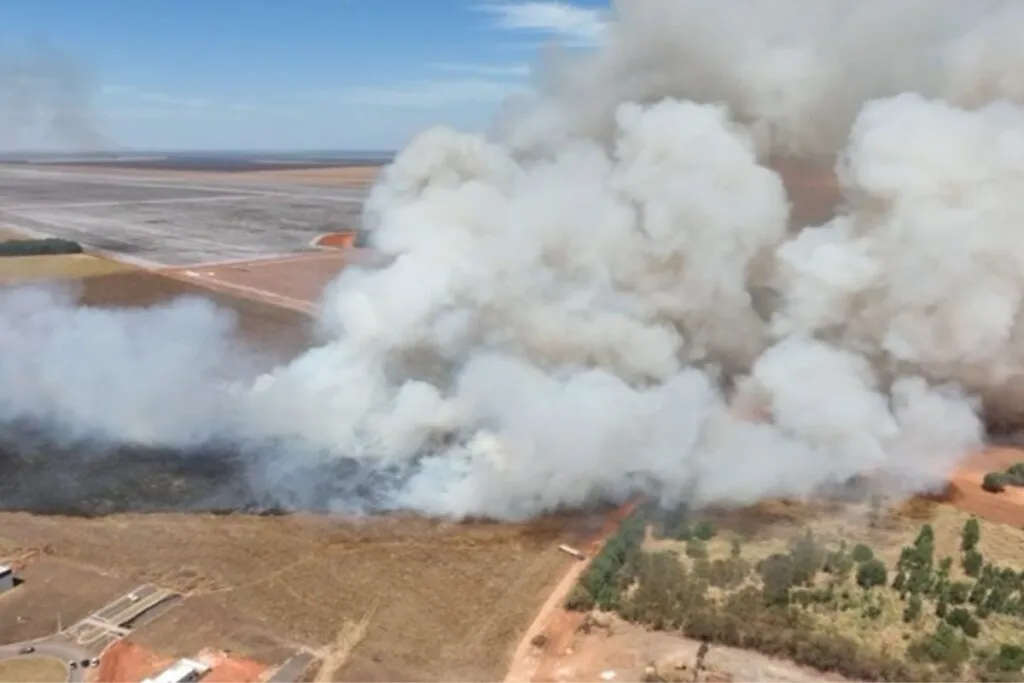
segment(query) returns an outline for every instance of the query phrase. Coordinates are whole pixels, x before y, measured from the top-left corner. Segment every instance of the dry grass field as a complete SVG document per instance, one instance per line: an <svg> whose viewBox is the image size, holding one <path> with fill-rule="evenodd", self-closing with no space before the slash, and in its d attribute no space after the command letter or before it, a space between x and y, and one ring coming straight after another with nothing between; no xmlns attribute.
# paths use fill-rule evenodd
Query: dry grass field
<svg viewBox="0 0 1024 683"><path fill-rule="evenodd" d="M0 258L0 285L12 285L33 283L43 281L67 280L132 271L130 266L115 261L82 254L63 255L10 257Z"/></svg>
<svg viewBox="0 0 1024 683"><path fill-rule="evenodd" d="M152 582L185 593L184 602L131 636L138 644L167 656L188 656L205 647L225 648L267 663L278 662L300 647L321 649L334 643L345 625L366 619L365 635L337 671L336 680L496 680L502 677L519 638L571 560L557 551L557 544L573 537L565 520L551 519L523 526L487 524L452 525L411 518L380 518L346 522L314 517L265 517L226 515L131 515L89 519L0 513L4 558L24 558L26 583L0 600L0 637L7 642L46 634L60 614L67 623L139 583ZM24 614L32 614L32 623L16 622Z"/></svg>
<svg viewBox="0 0 1024 683"><path fill-rule="evenodd" d="M67 675L67 668L62 661L53 657L29 656L27 657L16 657L0 660L0 681L23 683L51 683L65 680Z"/></svg>

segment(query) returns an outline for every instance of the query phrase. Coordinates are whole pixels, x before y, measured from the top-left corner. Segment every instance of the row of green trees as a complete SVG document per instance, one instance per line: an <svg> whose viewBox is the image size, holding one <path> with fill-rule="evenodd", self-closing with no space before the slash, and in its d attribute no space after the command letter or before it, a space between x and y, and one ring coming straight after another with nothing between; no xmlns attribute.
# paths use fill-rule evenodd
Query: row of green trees
<svg viewBox="0 0 1024 683"><path fill-rule="evenodd" d="M0 257L14 257L40 255L74 254L82 253L83 249L79 243L71 240L55 238L48 238L44 239L0 241Z"/></svg>

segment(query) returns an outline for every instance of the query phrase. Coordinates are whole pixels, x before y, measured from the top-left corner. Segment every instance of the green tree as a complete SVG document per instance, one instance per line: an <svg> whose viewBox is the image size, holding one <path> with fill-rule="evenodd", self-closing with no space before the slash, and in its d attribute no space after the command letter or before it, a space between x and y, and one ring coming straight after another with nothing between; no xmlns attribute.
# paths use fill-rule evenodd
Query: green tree
<svg viewBox="0 0 1024 683"><path fill-rule="evenodd" d="M854 561L859 564L866 562L874 558L874 553L871 548L863 544L858 544L853 547L851 554Z"/></svg>
<svg viewBox="0 0 1024 683"><path fill-rule="evenodd" d="M807 530L791 542L789 554L792 562L793 578L794 585L811 583L818 572L822 568L825 558L824 550L818 543L811 531Z"/></svg>
<svg viewBox="0 0 1024 683"><path fill-rule="evenodd" d="M919 595L912 595L908 602L903 614L903 622L910 623L915 621L920 617L922 610L922 601Z"/></svg>
<svg viewBox="0 0 1024 683"><path fill-rule="evenodd" d="M733 538L731 544L730 553L730 557L734 559L739 559L742 555L742 548L740 540L737 538Z"/></svg>
<svg viewBox="0 0 1024 683"><path fill-rule="evenodd" d="M980 541L981 533L980 523L976 517L972 517L965 522L962 533L961 542L961 549L965 554L975 549Z"/></svg>
<svg viewBox="0 0 1024 683"><path fill-rule="evenodd" d="M949 610L947 601L944 599L940 599L936 604L935 615L940 619L945 619L947 615Z"/></svg>
<svg viewBox="0 0 1024 683"><path fill-rule="evenodd" d="M962 560L962 565L965 573L971 577L978 577L984 563L984 558L978 551L972 548L964 553Z"/></svg>
<svg viewBox="0 0 1024 683"><path fill-rule="evenodd" d="M762 591L765 603L769 605L784 605L789 603L790 589L795 585L795 575L792 558L788 555L777 553L762 560L758 566L758 571L761 576L763 585Z"/></svg>
<svg viewBox="0 0 1024 683"><path fill-rule="evenodd" d="M857 572L856 578L858 585L865 589L885 585L888 579L886 567L883 562L877 559L872 559L860 565Z"/></svg>
<svg viewBox="0 0 1024 683"><path fill-rule="evenodd" d="M961 605L966 603L972 589L970 583L963 581L958 581L950 584L949 589L949 601L955 605Z"/></svg>

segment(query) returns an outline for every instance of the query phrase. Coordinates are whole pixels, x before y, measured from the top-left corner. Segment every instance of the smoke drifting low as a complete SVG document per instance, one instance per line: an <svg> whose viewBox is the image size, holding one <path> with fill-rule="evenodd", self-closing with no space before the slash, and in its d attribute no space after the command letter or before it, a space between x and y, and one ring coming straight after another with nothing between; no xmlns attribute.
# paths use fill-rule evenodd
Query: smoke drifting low
<svg viewBox="0 0 1024 683"><path fill-rule="evenodd" d="M0 150L19 151L53 145L74 150L96 151L107 146L107 142L96 126L92 104L97 89L81 66L67 54L43 43L20 50L0 45Z"/></svg>
<svg viewBox="0 0 1024 683"><path fill-rule="evenodd" d="M900 493L935 487L984 436L981 414L1016 421L1024 388L1024 207L1017 198L1024 181L1023 13L1016 2L729 2L627 0L618 4L606 41L596 52L553 66L533 99L508 108L491 139L436 127L421 134L386 169L367 202L364 226L390 265L349 268L325 292L320 319L325 344L255 379L236 363L236 346L223 315L200 303L180 303L145 313L80 311L59 302L19 307L20 293L0 307L0 406L7 417L50 426L52 437L194 450L204 444L229 444L240 497L292 507L353 511L405 508L431 514L511 519L643 493L673 502L747 504L772 496L804 496L870 472ZM793 229L784 185L769 163L784 156L835 163L846 206L827 224ZM54 370L39 367L44 350Z"/></svg>

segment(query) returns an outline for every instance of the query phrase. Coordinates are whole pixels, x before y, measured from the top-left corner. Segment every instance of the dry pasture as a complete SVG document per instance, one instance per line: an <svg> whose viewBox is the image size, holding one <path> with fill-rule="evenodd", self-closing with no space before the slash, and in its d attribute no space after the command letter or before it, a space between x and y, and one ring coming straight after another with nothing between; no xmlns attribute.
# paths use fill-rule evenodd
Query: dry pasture
<svg viewBox="0 0 1024 683"><path fill-rule="evenodd" d="M158 619L139 628L131 640L164 656L186 656L206 647L223 648L273 665L300 647L320 650L333 644L343 626L369 616L364 637L337 672L335 680L498 680L504 674L516 644L548 593L573 560L558 552L556 544L576 539L566 520L553 518L525 525L447 524L415 518L380 518L345 521L309 516L277 516L140 514L88 519L1 513L6 553L27 557L23 590L38 582L36 564L76 568L79 574L65 576L67 592L35 596L30 605L42 623L55 624L57 611L70 615L65 601L75 601L85 613L134 585L150 581L186 594L183 602ZM26 637L26 629L2 631L7 642ZM0 598L0 623L10 623L4 602L15 595ZM45 545L46 556L28 552Z"/></svg>

